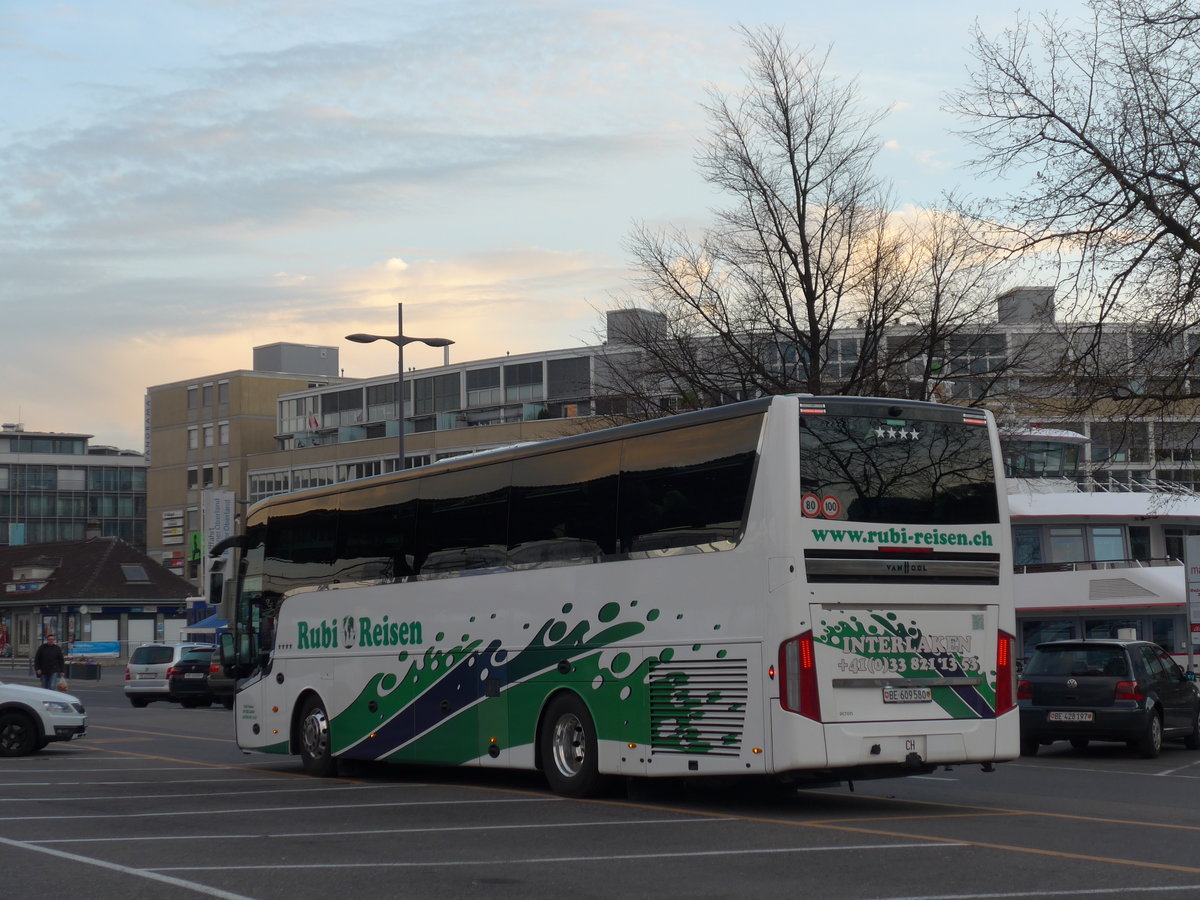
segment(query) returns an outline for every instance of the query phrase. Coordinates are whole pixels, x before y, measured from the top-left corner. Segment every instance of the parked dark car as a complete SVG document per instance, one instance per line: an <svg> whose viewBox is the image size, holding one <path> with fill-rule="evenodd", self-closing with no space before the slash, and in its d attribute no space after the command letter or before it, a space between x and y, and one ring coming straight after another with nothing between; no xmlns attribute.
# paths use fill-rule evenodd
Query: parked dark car
<svg viewBox="0 0 1200 900"><path fill-rule="evenodd" d="M1086 747L1090 740L1123 741L1146 758L1158 757L1164 739L1181 738L1188 749L1200 749L1200 696L1193 673L1185 673L1160 646L1146 641L1072 640L1040 644L1021 674L1017 694L1020 711L1021 755L1035 756L1040 745L1067 739L1077 750Z"/></svg>
<svg viewBox="0 0 1200 900"><path fill-rule="evenodd" d="M214 653L213 660L217 665L209 672L208 685L214 702L220 704L227 709L233 709L237 687L237 680L224 674L218 660L219 654Z"/></svg>
<svg viewBox="0 0 1200 900"><path fill-rule="evenodd" d="M170 695L184 707L211 706L215 700L209 682L209 675L220 667L215 657L213 647L204 649L194 649L186 651L169 669L167 675Z"/></svg>

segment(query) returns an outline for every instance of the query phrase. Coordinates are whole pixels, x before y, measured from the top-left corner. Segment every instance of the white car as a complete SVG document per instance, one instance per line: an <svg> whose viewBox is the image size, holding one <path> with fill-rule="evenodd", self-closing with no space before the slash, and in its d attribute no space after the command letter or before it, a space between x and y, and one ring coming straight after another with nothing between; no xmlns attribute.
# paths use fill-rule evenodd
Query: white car
<svg viewBox="0 0 1200 900"><path fill-rule="evenodd" d="M154 642L141 645L134 650L125 669L124 693L134 708L144 708L148 703L159 700L177 702L177 698L170 693L170 670L188 651L199 650L211 652L216 649L214 644L195 642Z"/></svg>
<svg viewBox="0 0 1200 900"><path fill-rule="evenodd" d="M0 756L9 757L27 755L43 748L52 741L68 741L85 736L87 723L84 705L78 698L70 694L27 685L0 682Z"/></svg>

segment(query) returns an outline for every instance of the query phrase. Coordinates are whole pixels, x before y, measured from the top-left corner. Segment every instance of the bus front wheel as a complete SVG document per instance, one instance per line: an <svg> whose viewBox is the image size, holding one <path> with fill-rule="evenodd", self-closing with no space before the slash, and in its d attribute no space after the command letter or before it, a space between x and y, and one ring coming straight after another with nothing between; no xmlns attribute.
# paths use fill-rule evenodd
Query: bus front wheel
<svg viewBox="0 0 1200 900"><path fill-rule="evenodd" d="M332 756L328 718L322 700L316 696L311 696L304 702L298 725L298 743L301 760L306 773L319 777L328 777L336 774L336 759Z"/></svg>
<svg viewBox="0 0 1200 900"><path fill-rule="evenodd" d="M551 789L562 796L585 797L594 796L603 790L606 781L598 772L598 740L592 716L581 699L575 694L563 693L553 699L546 711L539 736L541 761L544 775Z"/></svg>

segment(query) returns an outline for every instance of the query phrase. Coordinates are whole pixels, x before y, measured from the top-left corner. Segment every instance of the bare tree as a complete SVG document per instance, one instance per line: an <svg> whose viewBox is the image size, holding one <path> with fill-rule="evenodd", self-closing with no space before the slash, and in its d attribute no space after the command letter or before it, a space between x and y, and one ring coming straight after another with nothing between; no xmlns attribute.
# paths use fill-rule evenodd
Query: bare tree
<svg viewBox="0 0 1200 900"><path fill-rule="evenodd" d="M1073 24L1052 16L1023 21L994 38L977 26L973 33L974 72L967 87L950 97L951 107L969 120L967 135L982 151L977 165L1025 186L990 202L1003 239L1022 254L1044 254L1061 268L1075 302L1063 345L1069 349L1059 368L1071 377L1070 394L1081 411L1104 399L1118 400L1125 415L1143 415L1200 393L1190 377L1196 371L1200 345L1191 334L1198 325L1197 293L1200 288L1200 13L1193 0L1090 0L1091 21Z"/></svg>
<svg viewBox="0 0 1200 900"><path fill-rule="evenodd" d="M638 349L612 367L613 389L630 397L630 415L662 415L664 396L687 407L709 406L739 397L788 392L872 394L916 391L919 400L932 397L951 372L940 367L951 335L959 335L962 355L971 355L971 340L983 338L981 292L989 288L997 256L968 238L968 223L958 216L932 214L905 221L891 212L891 194L873 169L880 143L875 132L883 113L865 109L856 84L839 80L828 69L828 56L815 56L788 45L779 31L744 31L751 58L746 89L736 97L712 90L705 105L712 127L697 156L701 172L731 201L714 212L714 224L697 239L677 229L636 228L628 243L638 277L627 303L651 311L624 334L624 342Z"/></svg>

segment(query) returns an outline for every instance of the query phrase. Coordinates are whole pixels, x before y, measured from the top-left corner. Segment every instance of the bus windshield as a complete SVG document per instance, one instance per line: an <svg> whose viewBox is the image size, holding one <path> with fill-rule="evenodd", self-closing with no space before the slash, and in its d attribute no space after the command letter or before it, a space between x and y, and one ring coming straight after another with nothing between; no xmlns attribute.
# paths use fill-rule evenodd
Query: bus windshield
<svg viewBox="0 0 1200 900"><path fill-rule="evenodd" d="M996 523L999 519L997 487L988 428L943 416L925 419L851 415L812 414L800 416L801 486L806 495L837 498L836 513L825 518L878 523L945 524Z"/></svg>

